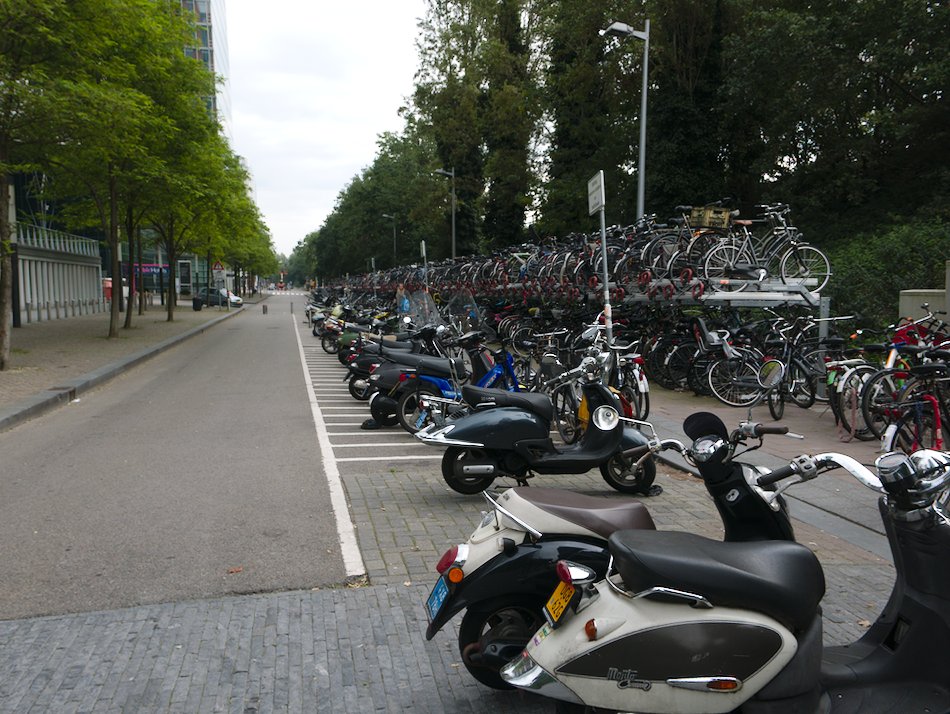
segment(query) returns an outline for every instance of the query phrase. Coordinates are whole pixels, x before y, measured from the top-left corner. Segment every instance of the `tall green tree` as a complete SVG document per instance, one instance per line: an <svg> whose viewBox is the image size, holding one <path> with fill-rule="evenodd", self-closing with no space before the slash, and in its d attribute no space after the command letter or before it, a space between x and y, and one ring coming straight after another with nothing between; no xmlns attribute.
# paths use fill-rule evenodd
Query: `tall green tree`
<svg viewBox="0 0 950 714"><path fill-rule="evenodd" d="M0 97L0 371L10 366L13 297L12 266L12 230L15 217L10 210L11 175L38 165L39 148L45 141L46 115L36 107L47 77L68 70L66 59L74 48L67 41L71 18L71 7L63 0L38 0L29 3L16 0L0 0Z"/></svg>

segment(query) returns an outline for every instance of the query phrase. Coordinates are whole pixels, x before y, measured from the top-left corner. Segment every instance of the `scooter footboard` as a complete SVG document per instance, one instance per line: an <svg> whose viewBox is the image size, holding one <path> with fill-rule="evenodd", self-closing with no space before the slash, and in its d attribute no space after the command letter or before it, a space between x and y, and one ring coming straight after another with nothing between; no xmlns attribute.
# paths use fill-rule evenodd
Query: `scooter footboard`
<svg viewBox="0 0 950 714"><path fill-rule="evenodd" d="M426 638L431 639L456 614L481 602L506 597L522 597L541 602L548 598L558 582L555 566L558 560L564 559L588 566L602 578L606 573L609 557L605 542L573 536L556 540L544 540L508 548L470 574L466 575L458 585L452 586L438 613L431 621L426 632Z"/></svg>

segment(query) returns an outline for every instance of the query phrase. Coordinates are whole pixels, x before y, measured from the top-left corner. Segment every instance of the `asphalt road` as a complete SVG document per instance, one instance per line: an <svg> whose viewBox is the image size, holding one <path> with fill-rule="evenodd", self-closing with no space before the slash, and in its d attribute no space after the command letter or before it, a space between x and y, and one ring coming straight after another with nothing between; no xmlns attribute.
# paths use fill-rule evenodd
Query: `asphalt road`
<svg viewBox="0 0 950 714"><path fill-rule="evenodd" d="M314 425L289 297L270 299L268 313L250 310L154 359L59 410L0 435L0 573L0 619L86 611L229 594L315 588L346 580L328 486L314 434Z"/></svg>

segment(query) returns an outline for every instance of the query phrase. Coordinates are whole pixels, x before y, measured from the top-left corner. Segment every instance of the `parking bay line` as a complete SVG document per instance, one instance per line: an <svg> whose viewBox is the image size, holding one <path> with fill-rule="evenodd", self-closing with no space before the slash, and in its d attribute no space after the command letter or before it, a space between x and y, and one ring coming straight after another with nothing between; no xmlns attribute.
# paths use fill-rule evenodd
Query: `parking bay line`
<svg viewBox="0 0 950 714"><path fill-rule="evenodd" d="M349 577L365 575L367 571L359 548L354 525L349 515L349 507L327 428L313 388L313 384L309 373L306 355L301 338L296 326L296 318L291 314L307 392L316 434L322 455L322 460L331 500L331 505L336 523L345 573Z"/></svg>
<svg viewBox="0 0 950 714"><path fill-rule="evenodd" d="M351 457L337 458L336 461L341 463L344 462L382 461L411 460L440 460L444 457L441 454L429 456L393 456L371 457Z"/></svg>

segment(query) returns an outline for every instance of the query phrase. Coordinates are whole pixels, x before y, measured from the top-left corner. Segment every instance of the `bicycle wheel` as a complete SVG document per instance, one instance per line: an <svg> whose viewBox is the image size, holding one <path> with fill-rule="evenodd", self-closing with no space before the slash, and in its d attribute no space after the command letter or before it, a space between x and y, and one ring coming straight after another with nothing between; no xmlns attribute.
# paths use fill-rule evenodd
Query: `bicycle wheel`
<svg viewBox="0 0 950 714"><path fill-rule="evenodd" d="M669 354L665 362L665 369L673 389L682 390L687 386L687 382L690 365L697 351L695 343L683 342L672 350Z"/></svg>
<svg viewBox="0 0 950 714"><path fill-rule="evenodd" d="M808 409L815 403L817 387L816 380L812 377L799 365L792 363L789 370L789 375L787 379L787 395L799 408Z"/></svg>
<svg viewBox="0 0 950 714"><path fill-rule="evenodd" d="M819 249L813 246L805 244L801 244L792 248L782 256L780 267L780 274L782 282L789 285L801 285L811 292L820 292L827 284L831 275L830 263L828 257Z"/></svg>
<svg viewBox="0 0 950 714"><path fill-rule="evenodd" d="M866 421L862 407L862 396L866 391L869 381L876 372L875 368L870 365L859 365L845 373L836 384L836 389L832 397L836 403L836 413L843 430L859 440L869 441L879 437Z"/></svg>
<svg viewBox="0 0 950 714"><path fill-rule="evenodd" d="M774 420L781 420L784 414L785 402L785 389L787 385L784 380L775 388L770 390L767 395L767 403L770 414Z"/></svg>
<svg viewBox="0 0 950 714"><path fill-rule="evenodd" d="M579 400L571 384L566 384L558 387L552 392L551 396L554 407L555 428L565 444L572 444L580 438L582 431L578 416Z"/></svg>
<svg viewBox="0 0 950 714"><path fill-rule="evenodd" d="M736 292L744 290L747 284L743 281L748 280L748 275L736 272L735 267L738 263L749 264L755 263L752 256L738 244L724 243L715 247L706 254L703 263L703 275L713 289L726 292Z"/></svg>
<svg viewBox="0 0 950 714"><path fill-rule="evenodd" d="M904 369L883 369L871 374L866 379L860 399L860 408L863 421L870 430L874 439L882 437L888 425L898 417L899 413L895 409L901 392L910 373Z"/></svg>
<svg viewBox="0 0 950 714"><path fill-rule="evenodd" d="M755 361L744 355L738 357L722 359L713 364L708 373L708 382L713 395L720 401L727 405L740 407L752 405L759 397L761 390L757 377L758 373Z"/></svg>

